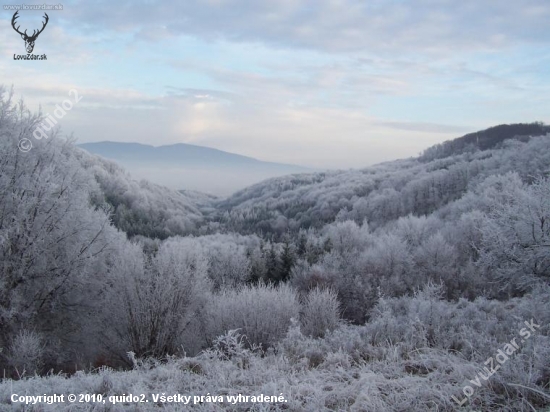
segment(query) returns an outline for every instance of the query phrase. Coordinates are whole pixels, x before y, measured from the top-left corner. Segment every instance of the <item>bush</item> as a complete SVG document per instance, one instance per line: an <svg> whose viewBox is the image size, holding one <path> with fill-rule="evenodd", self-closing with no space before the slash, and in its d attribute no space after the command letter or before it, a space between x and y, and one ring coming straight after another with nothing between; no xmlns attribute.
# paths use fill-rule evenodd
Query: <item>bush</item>
<svg viewBox="0 0 550 412"><path fill-rule="evenodd" d="M121 275L116 287L119 295L120 306L117 313L111 313L110 318L118 331L118 339L110 350L119 352L131 350L139 358L153 357L159 359L169 355L173 355L181 351L182 336L195 318L200 315L208 294L207 265L206 257L201 253L181 249L177 238L162 243L157 254L144 263L137 250L134 258L137 263L134 267L128 264L128 272Z"/></svg>
<svg viewBox="0 0 550 412"><path fill-rule="evenodd" d="M309 292L306 298L301 320L303 335L310 336L315 338L324 337L327 331L332 331L337 328L340 322L340 304L338 300L336 292L331 289L325 288L324 289L316 288Z"/></svg>
<svg viewBox="0 0 550 412"><path fill-rule="evenodd" d="M8 358L11 365L20 379L25 375L33 375L39 373L43 365L43 358L45 345L44 344L41 336L36 332L27 330L22 330L14 337L10 346L9 351Z"/></svg>
<svg viewBox="0 0 550 412"><path fill-rule="evenodd" d="M213 299L209 306L207 333L209 340L212 341L217 337L226 333L231 330L239 329L240 333L245 336L248 346L260 345L264 350L272 346L285 336L292 318L299 318L300 306L296 293L291 287L284 285L276 287L272 285L260 285L243 287L236 290L227 290L213 296Z"/></svg>

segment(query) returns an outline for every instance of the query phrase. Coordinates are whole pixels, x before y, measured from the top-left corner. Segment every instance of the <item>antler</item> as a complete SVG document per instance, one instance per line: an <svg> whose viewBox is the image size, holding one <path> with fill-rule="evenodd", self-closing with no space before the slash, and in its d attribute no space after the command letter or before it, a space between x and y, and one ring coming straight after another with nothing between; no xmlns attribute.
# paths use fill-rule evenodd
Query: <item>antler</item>
<svg viewBox="0 0 550 412"><path fill-rule="evenodd" d="M18 15L18 11L16 11L12 18L12 19L11 23L14 30L18 33L23 36L27 36L26 31L26 29L24 33L23 33L19 31L19 26L16 28L15 26L16 20L19 16Z"/></svg>
<svg viewBox="0 0 550 412"><path fill-rule="evenodd" d="M33 31L33 36L32 34L31 38L36 38L44 29L48 23L49 19L48 15L45 12L45 23L44 21L43 26L35 35L36 30Z"/></svg>

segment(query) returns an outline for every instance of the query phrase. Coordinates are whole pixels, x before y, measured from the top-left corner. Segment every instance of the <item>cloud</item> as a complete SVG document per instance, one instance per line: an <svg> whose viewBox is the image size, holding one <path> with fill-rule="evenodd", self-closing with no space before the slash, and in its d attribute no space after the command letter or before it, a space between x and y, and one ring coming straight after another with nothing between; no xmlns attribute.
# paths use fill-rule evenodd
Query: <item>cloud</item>
<svg viewBox="0 0 550 412"><path fill-rule="evenodd" d="M173 98L177 98L185 100L194 101L225 101L229 102L234 100L237 96L233 93L227 92L219 90L207 89L184 88L180 87L172 86L166 86L167 95Z"/></svg>
<svg viewBox="0 0 550 412"><path fill-rule="evenodd" d="M207 40L225 39L231 42L259 42L281 48L292 47L337 52L368 51L383 55L399 52L410 55L420 53L431 55L448 55L463 50L499 50L522 42L548 43L550 36L547 25L550 14L550 5L542 0L520 0L513 2L497 0L478 1L474 0L453 1L443 0L394 1L334 0L283 0L257 1L250 0L218 1L190 0L183 2L159 1L138 2L118 1L115 6L111 1L77 2L71 9L71 17L76 24L83 22L98 29L121 31L135 31L144 40L157 41L168 36L188 35Z"/></svg>
<svg viewBox="0 0 550 412"><path fill-rule="evenodd" d="M122 2L67 2L63 11L53 15L40 47L47 48L48 62L15 62L10 59L14 49L21 49L23 44L7 24L0 32L0 73L36 108L41 103L45 114L66 98L70 89L76 89L84 100L61 120L64 131L72 132L82 141L114 140L158 145L187 142L214 147L263 159L319 167L362 167L376 162L415 155L432 144L492 125L517 121L550 120L544 108L548 107L548 21L550 6L541 1L519 0L512 5L505 1L387 0L281 0L275 1L213 0Z"/></svg>
<svg viewBox="0 0 550 412"><path fill-rule="evenodd" d="M216 95L214 90L184 90L188 96L200 96L186 99L168 92L163 96L149 96L132 90L118 89L81 88L82 101L77 104L59 121L64 133L74 133L80 142L111 140L161 145L182 142L198 144L247 155L264 160L286 162L321 168L361 167L381 161L416 154L429 145L449 136L450 129L440 125L422 125L420 129L411 124L402 125L382 122L361 112L342 108L282 107L275 105L262 105L229 103L222 99L199 97L205 95ZM63 87L56 86L48 88L26 88L26 92L35 96L48 96L49 100L43 106L44 113L51 112L56 104L68 98ZM435 137L430 137L418 132L429 128ZM403 129L398 135L392 132L394 128ZM409 139L408 143L403 142L403 138ZM168 88L183 93L176 88Z"/></svg>
<svg viewBox="0 0 550 412"><path fill-rule="evenodd" d="M466 133L472 131L472 127L464 126L451 125L439 124L416 122L403 122L379 121L375 124L393 129L400 130L420 132L431 133L447 134L454 133Z"/></svg>

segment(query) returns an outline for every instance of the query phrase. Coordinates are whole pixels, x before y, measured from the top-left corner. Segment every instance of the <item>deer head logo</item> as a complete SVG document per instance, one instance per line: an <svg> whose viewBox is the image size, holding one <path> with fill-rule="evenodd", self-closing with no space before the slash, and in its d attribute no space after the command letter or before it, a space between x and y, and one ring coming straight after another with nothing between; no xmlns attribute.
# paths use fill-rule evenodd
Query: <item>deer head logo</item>
<svg viewBox="0 0 550 412"><path fill-rule="evenodd" d="M45 21L42 28L38 31L34 30L31 36L27 35L27 30L24 32L19 31L19 26L15 27L16 21L18 17L18 11L16 11L12 18L11 24L14 29L17 33L21 35L22 39L25 41L25 45L26 49L29 54L33 52L35 42L40 33L44 30L49 20L48 16L45 12Z"/></svg>

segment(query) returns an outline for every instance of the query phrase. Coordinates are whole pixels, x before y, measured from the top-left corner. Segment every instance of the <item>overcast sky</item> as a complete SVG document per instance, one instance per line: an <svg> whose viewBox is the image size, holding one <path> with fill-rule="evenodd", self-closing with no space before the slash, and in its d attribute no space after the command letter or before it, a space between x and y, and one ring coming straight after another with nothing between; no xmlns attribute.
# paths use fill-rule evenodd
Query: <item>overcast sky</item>
<svg viewBox="0 0 550 412"><path fill-rule="evenodd" d="M34 54L47 54L47 61L14 61L13 54L26 54L23 41L10 25L14 11L0 10L0 84L15 86L16 96L23 96L32 109L41 105L45 114L69 97L69 90L75 89L82 98L60 121L64 132L73 132L80 142L111 140L159 145L183 142L213 147L266 160L332 168L360 167L386 160L414 156L432 144L501 123L541 121L550 123L550 6L549 0L418 0L299 0L72 1L62 1L63 11L48 11L50 22L36 42ZM41 26L41 11L20 11L19 24L30 31Z"/></svg>

